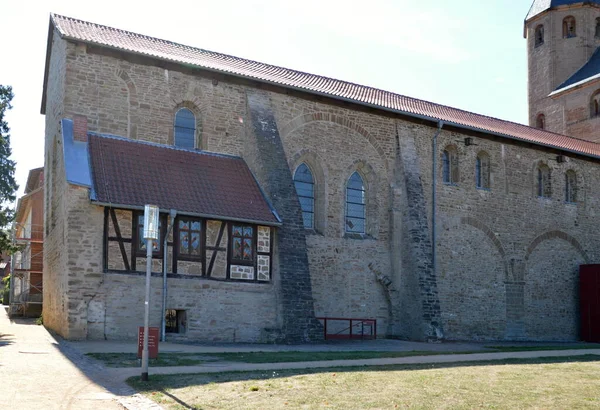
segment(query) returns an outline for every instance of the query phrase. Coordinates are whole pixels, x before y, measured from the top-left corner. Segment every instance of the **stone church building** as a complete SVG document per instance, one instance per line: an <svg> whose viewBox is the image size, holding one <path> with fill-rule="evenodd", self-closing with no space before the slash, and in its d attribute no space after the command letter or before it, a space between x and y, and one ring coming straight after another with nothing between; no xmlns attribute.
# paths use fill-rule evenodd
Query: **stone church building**
<svg viewBox="0 0 600 410"><path fill-rule="evenodd" d="M50 18L42 107L45 118L45 177L44 324L68 339L133 339L143 321L146 243L141 236L145 203L161 207L161 239L154 245L151 311L151 325L159 327L164 317L168 338L212 342L306 342L323 340L325 318L376 319L376 336L414 339L575 340L579 338L579 265L600 263L600 145L594 143L600 139L600 2L536 0L525 21L529 67L530 127L364 86L226 55L54 14Z"/></svg>

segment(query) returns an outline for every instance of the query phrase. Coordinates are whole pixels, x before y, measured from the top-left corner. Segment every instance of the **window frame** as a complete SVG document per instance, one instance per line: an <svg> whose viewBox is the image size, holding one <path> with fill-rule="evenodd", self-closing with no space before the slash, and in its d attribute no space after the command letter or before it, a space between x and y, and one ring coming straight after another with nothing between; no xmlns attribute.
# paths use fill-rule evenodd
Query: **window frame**
<svg viewBox="0 0 600 410"><path fill-rule="evenodd" d="M546 128L546 124L545 115L542 113L538 113L538 114L536 117L536 128L540 129L541 130L545 130Z"/></svg>
<svg viewBox="0 0 600 410"><path fill-rule="evenodd" d="M577 195L578 187L577 178L577 174L574 170L570 169L565 172L565 202L569 204L577 204Z"/></svg>
<svg viewBox="0 0 600 410"><path fill-rule="evenodd" d="M258 225L240 222L228 222L228 231L230 242L228 249L228 265L227 278L229 278L231 265L246 266L251 266L255 268L254 281L257 281L257 273L256 268L258 245L257 241ZM247 260L234 258L233 254L234 238L238 237L242 239L242 255L243 253L243 247L244 239L248 239L243 234L244 227L251 227L253 231L252 234L252 260ZM242 226L242 236L234 236L233 231L234 226ZM240 281L248 282L253 280L247 280L241 279Z"/></svg>
<svg viewBox="0 0 600 410"><path fill-rule="evenodd" d="M344 230L346 234L351 234L363 235L367 234L367 188L365 182L365 178L358 171L354 171L346 181L345 188L345 197ZM359 219L363 221L363 231L356 231L348 230L348 218L353 219ZM363 203L353 202L349 201L348 190L358 191L362 192ZM361 205L363 208L362 217L349 216L349 204L354 205ZM362 189L350 188L349 185L350 181L355 174L359 177L361 181Z"/></svg>
<svg viewBox="0 0 600 410"><path fill-rule="evenodd" d="M571 15L564 17L562 26L563 34L563 38L566 39L573 38L577 37L577 25L575 17ZM572 25L569 24L572 23ZM572 30L569 29L572 28Z"/></svg>
<svg viewBox="0 0 600 410"><path fill-rule="evenodd" d="M186 107L180 107L175 113L174 117L173 126L173 146L183 149L198 149L197 132L197 120L196 115L190 108ZM177 145L177 130L178 128L182 129L193 130L193 147L189 147L181 146ZM183 127L177 125L178 115L185 110L192 114L193 120L194 128Z"/></svg>
<svg viewBox="0 0 600 410"><path fill-rule="evenodd" d="M544 26L545 25L541 24L534 29L534 48L536 48L542 46L545 42L545 31Z"/></svg>
<svg viewBox="0 0 600 410"><path fill-rule="evenodd" d="M315 230L316 206L316 185L313 171L310 167L306 162L302 162L296 169L293 176L294 186L297 195L300 201L300 205L302 213L302 217L303 225L304 229ZM296 185L297 183L306 184L310 184L312 189L312 197L305 196L300 194ZM302 166L305 166L309 173L311 178L311 182L302 181L295 178ZM306 198L312 200L312 211L307 211L303 209L302 202L299 198ZM305 219L305 214L309 213L312 215L311 222L311 226L306 226Z"/></svg>
<svg viewBox="0 0 600 410"><path fill-rule="evenodd" d="M551 172L551 168L544 164L540 164L537 167L538 176L537 174L537 197L542 198L548 199L552 197Z"/></svg>
<svg viewBox="0 0 600 410"><path fill-rule="evenodd" d="M491 190L491 160L489 154L482 151L477 154L476 160L475 171L475 176L476 188L482 190Z"/></svg>
<svg viewBox="0 0 600 410"><path fill-rule="evenodd" d="M202 264L202 275L205 276L206 242L206 220L201 218L184 216L180 216L176 216L173 232L174 253L178 260L186 261L201 262ZM191 224L193 222L200 222L200 255L191 255L190 253L184 254L181 253L180 235L181 230L179 226L181 221L187 221ZM192 230L190 228L189 234L191 235Z"/></svg>
<svg viewBox="0 0 600 410"><path fill-rule="evenodd" d="M448 146L443 149L442 155L442 181L444 185L453 186L457 186L460 179L459 167L458 158L458 152L454 146Z"/></svg>

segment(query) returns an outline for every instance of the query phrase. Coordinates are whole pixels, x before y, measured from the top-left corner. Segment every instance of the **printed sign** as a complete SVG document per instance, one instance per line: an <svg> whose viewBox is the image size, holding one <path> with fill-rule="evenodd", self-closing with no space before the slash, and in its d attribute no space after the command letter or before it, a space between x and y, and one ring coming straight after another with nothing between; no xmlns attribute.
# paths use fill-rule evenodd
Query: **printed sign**
<svg viewBox="0 0 600 410"><path fill-rule="evenodd" d="M154 359L158 357L159 331L159 327L149 327L148 350L150 359ZM138 358L142 358L144 330L144 327L138 327Z"/></svg>

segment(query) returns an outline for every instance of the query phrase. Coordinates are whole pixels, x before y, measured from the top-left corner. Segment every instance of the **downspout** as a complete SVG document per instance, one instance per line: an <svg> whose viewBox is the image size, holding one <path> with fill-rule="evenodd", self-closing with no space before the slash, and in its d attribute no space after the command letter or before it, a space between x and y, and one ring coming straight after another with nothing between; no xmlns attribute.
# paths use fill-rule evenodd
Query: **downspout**
<svg viewBox="0 0 600 410"><path fill-rule="evenodd" d="M437 274L436 253L437 230L436 221L436 193L437 171L437 139L442 130L444 123L441 119L438 123L438 127L432 141L432 167L433 165L432 174L432 267L434 278Z"/></svg>
<svg viewBox="0 0 600 410"><path fill-rule="evenodd" d="M163 284L162 303L161 336L161 341L164 342L166 341L166 319L165 315L166 311L167 295L167 266L168 248L167 250L168 242L168 238L173 228L175 219L177 212L175 209L170 209L170 221L168 229L163 242Z"/></svg>

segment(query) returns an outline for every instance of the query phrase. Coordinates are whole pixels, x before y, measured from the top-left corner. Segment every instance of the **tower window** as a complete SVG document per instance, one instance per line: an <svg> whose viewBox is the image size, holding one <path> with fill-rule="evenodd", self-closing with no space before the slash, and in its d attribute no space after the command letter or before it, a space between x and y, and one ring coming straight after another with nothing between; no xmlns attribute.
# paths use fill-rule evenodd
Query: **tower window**
<svg viewBox="0 0 600 410"><path fill-rule="evenodd" d="M536 117L536 128L544 130L545 128L545 115L541 113Z"/></svg>
<svg viewBox="0 0 600 410"><path fill-rule="evenodd" d="M598 90L592 94L592 97L590 103L590 117L592 118L599 117L600 115L600 90Z"/></svg>
<svg viewBox="0 0 600 410"><path fill-rule="evenodd" d="M600 17L596 19L595 36L596 38L600 38Z"/></svg>
<svg viewBox="0 0 600 410"><path fill-rule="evenodd" d="M563 23L563 38L572 38L577 36L576 31L576 21L574 17L573 16L569 16L564 18Z"/></svg>
<svg viewBox="0 0 600 410"><path fill-rule="evenodd" d="M544 26L542 25L538 25L535 30L535 47L542 46L540 45L544 44Z"/></svg>

